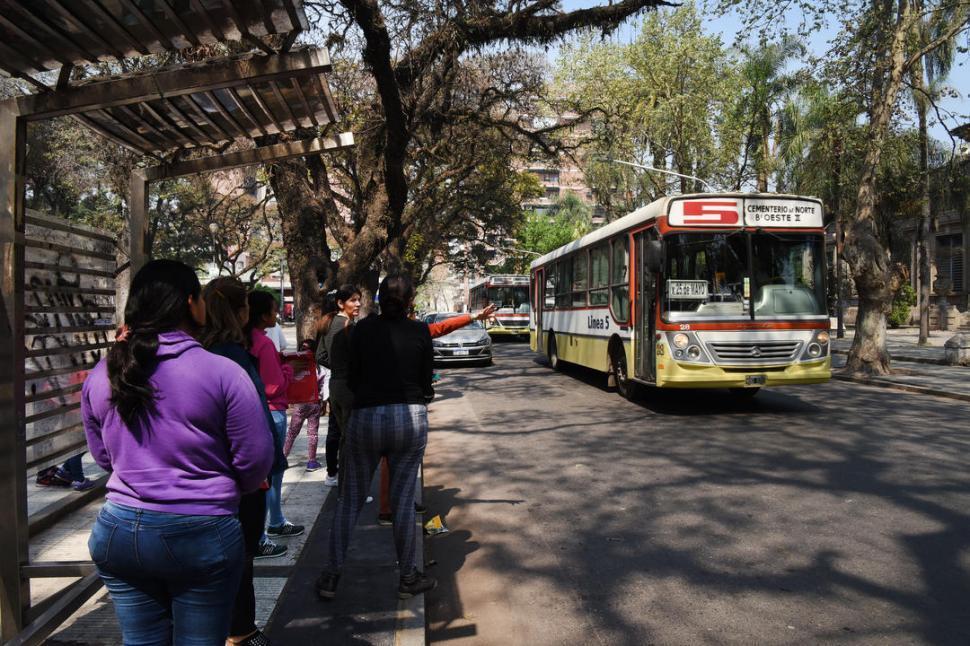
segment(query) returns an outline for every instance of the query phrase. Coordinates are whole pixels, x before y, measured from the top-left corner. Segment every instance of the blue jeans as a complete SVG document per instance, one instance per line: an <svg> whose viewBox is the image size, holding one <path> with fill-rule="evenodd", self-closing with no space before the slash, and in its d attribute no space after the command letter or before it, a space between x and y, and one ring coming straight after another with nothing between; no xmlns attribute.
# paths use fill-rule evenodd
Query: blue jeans
<svg viewBox="0 0 970 646"><path fill-rule="evenodd" d="M270 475L269 482L270 487L266 493L266 501L268 517L268 525L273 526L279 526L286 522L282 509L282 490L283 473ZM285 440L287 433L287 423L285 411L270 411L274 424L272 431L276 434L281 445Z"/></svg>
<svg viewBox="0 0 970 646"><path fill-rule="evenodd" d="M222 646L228 634L231 614L245 559L243 539L239 522L234 516L191 516L148 511L115 504L108 501L100 512L88 542L91 557L111 597L126 646L169 646L173 644L199 646Z"/></svg>

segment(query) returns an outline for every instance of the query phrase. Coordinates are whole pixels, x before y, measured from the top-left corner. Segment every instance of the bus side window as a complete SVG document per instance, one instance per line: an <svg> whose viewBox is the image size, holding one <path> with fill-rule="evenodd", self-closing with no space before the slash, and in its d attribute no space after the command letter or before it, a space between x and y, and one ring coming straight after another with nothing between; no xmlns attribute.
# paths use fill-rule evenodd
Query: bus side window
<svg viewBox="0 0 970 646"><path fill-rule="evenodd" d="M557 307L569 307L571 303L572 275L573 258L558 261L558 278L555 303Z"/></svg>
<svg viewBox="0 0 970 646"><path fill-rule="evenodd" d="M590 253L591 262L590 275L590 293L589 295L590 305L599 306L604 306L608 304L609 300L609 255L610 253L608 244L605 243L592 249Z"/></svg>
<svg viewBox="0 0 970 646"><path fill-rule="evenodd" d="M628 268L629 261L628 242L626 237L620 237L612 240L611 287L611 308L614 318L618 321L624 322L629 319L630 309Z"/></svg>
<svg viewBox="0 0 970 646"><path fill-rule="evenodd" d="M544 302L544 309L554 309L555 305L556 283L556 273L558 269L556 265L550 265L545 267L545 279Z"/></svg>
<svg viewBox="0 0 970 646"><path fill-rule="evenodd" d="M583 307L587 305L587 296L588 258L585 249L576 255L573 259L572 290L572 298L571 305L575 307Z"/></svg>

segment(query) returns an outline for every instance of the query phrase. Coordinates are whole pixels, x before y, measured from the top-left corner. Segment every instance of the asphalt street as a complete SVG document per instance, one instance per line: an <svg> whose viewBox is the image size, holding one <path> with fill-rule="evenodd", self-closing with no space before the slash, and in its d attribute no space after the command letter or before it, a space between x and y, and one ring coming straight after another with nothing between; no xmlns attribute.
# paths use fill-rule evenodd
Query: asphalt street
<svg viewBox="0 0 970 646"><path fill-rule="evenodd" d="M425 497L432 514L440 513L450 533L426 541L427 557L441 585L427 597L429 642L455 644L969 644L970 628L970 484L967 403L843 382L763 391L750 403L717 391L658 392L631 403L606 390L603 376L574 367L557 374L523 344L498 344L493 368L446 368L430 413L432 426L425 465Z"/></svg>

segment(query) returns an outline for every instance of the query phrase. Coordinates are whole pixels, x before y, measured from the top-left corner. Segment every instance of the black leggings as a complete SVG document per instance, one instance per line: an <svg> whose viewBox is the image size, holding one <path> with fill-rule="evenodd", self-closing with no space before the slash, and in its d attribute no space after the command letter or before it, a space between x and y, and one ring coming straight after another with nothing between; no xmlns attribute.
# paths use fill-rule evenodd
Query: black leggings
<svg viewBox="0 0 970 646"><path fill-rule="evenodd" d="M250 634L257 630L255 623L255 594L253 580L253 559L258 549L264 527L266 508L265 491L260 490L241 496L238 516L242 530L246 556L243 568L243 573L237 593L233 610L229 635L236 637Z"/></svg>

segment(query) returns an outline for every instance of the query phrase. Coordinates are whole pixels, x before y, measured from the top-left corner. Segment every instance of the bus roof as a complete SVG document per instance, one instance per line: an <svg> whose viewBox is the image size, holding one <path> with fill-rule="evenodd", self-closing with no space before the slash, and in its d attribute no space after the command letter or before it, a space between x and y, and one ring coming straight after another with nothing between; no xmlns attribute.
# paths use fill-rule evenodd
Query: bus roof
<svg viewBox="0 0 970 646"><path fill-rule="evenodd" d="M530 282L529 276L522 274L495 274L491 275L487 275L470 286L470 290L486 284L490 284L494 286L528 286Z"/></svg>
<svg viewBox="0 0 970 646"><path fill-rule="evenodd" d="M707 198L734 198L791 199L820 201L816 199L797 195L770 193L748 193L736 192L714 193L701 193L666 196L650 203L576 240L554 250L536 259L530 264L530 268L534 269L571 252L609 238L625 230L633 228L667 214L669 203L673 200Z"/></svg>

